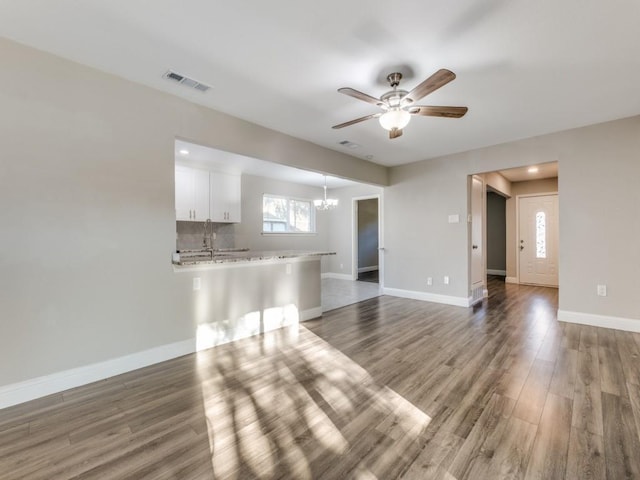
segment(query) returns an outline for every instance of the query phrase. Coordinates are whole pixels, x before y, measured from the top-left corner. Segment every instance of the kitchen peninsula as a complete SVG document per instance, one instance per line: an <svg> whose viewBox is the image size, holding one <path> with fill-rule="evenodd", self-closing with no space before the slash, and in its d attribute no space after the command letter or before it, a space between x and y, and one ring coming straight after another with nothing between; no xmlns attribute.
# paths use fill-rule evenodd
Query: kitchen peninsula
<svg viewBox="0 0 640 480"><path fill-rule="evenodd" d="M173 255L173 266L179 290L192 291L192 301L188 312L197 328L197 350L287 326L292 326L300 322L322 316L321 297L321 258L326 255L334 255L336 252L286 250L280 251L251 251L238 249L234 251L180 251Z"/></svg>

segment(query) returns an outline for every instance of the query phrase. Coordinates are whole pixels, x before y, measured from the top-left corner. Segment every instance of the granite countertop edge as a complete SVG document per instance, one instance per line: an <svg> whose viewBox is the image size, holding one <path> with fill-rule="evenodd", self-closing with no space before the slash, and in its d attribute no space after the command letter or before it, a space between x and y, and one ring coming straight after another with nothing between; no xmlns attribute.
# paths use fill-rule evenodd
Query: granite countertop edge
<svg viewBox="0 0 640 480"><path fill-rule="evenodd" d="M214 255L212 259L200 260L195 260L185 259L184 261L172 262L174 266L178 267L183 266L206 265L210 265L234 263L241 263L264 260L274 260L290 258L303 257L332 255L336 255L336 252L322 251L309 251L287 250L285 251L248 251L224 253L223 255Z"/></svg>

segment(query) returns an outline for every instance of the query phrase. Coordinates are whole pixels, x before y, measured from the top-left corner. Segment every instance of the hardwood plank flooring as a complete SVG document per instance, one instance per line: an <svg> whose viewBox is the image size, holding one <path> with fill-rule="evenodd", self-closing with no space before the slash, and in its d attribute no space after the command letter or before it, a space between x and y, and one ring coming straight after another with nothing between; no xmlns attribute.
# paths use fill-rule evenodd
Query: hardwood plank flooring
<svg viewBox="0 0 640 480"><path fill-rule="evenodd" d="M383 296L325 313L324 318L224 345L0 411L0 479L42 479L411 479L640 479L640 334L557 322L557 289L512 285L491 278L488 298L480 305L469 309Z"/></svg>

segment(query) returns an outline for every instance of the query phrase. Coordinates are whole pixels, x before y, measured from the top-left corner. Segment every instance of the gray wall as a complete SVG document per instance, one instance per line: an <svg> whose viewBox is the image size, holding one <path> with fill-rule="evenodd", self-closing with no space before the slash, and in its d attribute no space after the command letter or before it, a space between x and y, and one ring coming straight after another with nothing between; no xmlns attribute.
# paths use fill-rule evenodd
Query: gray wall
<svg viewBox="0 0 640 480"><path fill-rule="evenodd" d="M3 320L0 324L0 386L193 338L197 327L189 313L193 306L193 294L180 285L189 285L189 275L174 274L169 257L175 247L174 178L174 141L176 137L240 154L384 185L388 179L385 168L198 106L177 98L5 40L0 40L0 54L6 74L0 77L0 142L2 149L0 203L0 237L2 241L0 293Z"/></svg>
<svg viewBox="0 0 640 480"><path fill-rule="evenodd" d="M487 192L486 210L487 244L487 270L497 270L506 271L506 198L493 192Z"/></svg>
<svg viewBox="0 0 640 480"><path fill-rule="evenodd" d="M390 172L390 187L385 189L385 240L387 249L385 263L385 286L421 292L425 291L464 298L468 297L468 265L467 224L447 224L447 214L459 213L463 219L467 211L467 176L472 173L497 170L558 160L559 167L560 246L559 250L560 306L562 310L640 320L640 304L637 300L637 267L640 263L640 250L632 247L640 242L640 195L636 184L640 174L640 116L513 142L394 168ZM609 289L607 297L597 297L596 290L597 283L606 283ZM440 280L442 275L450 275L451 285L443 285ZM426 288L426 276L434 276L434 286Z"/></svg>
<svg viewBox="0 0 640 480"><path fill-rule="evenodd" d="M358 219L357 218L358 228L358 269L370 267L378 267L378 199L365 199L358 201L357 205Z"/></svg>
<svg viewBox="0 0 640 480"><path fill-rule="evenodd" d="M329 223L328 230L328 246L331 251L335 251L337 255L325 258L328 264L327 271L339 274L352 276L358 273L353 270L353 226L354 198L377 195L381 196L381 206L384 202L383 189L377 186L361 184L352 186L339 188L330 190L330 197L339 199L338 208L319 214L326 216Z"/></svg>
<svg viewBox="0 0 640 480"><path fill-rule="evenodd" d="M467 224L447 224L447 214L467 215L467 174L558 160L560 171L560 309L640 319L636 277L640 256L640 199L636 183L640 175L640 116L467 152L389 169L305 142L59 58L0 39L0 54L6 74L0 77L0 137L4 159L0 164L0 236L2 240L0 292L3 320L0 324L0 386L193 338L197 324L188 313L194 307L189 275L175 275L170 264L170 253L175 247L174 186L174 141L175 137L245 155L380 185L393 183L384 193L385 282L388 286L424 292L426 276L434 276L433 292L460 297L468 297ZM339 254L328 267L342 262L351 269L351 242L335 232L338 227L351 231L349 208L339 207L332 215L328 245ZM337 195L349 204L356 191L371 191L371 187L353 188ZM596 297L595 285L606 282L609 296ZM450 274L451 284L445 287L439 279Z"/></svg>
<svg viewBox="0 0 640 480"><path fill-rule="evenodd" d="M316 234L262 235L262 210L263 194L282 195L311 200L323 197L323 188L315 187L248 175L242 175L242 222L235 226L236 245L254 250L280 250L287 249L310 250L327 250L327 218L319 212L315 212L316 218Z"/></svg>

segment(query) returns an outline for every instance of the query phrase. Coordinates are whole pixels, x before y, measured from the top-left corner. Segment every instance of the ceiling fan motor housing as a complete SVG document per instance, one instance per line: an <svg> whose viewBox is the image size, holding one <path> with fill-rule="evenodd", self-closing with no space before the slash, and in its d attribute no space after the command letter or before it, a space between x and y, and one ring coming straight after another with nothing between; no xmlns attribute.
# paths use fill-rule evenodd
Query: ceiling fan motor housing
<svg viewBox="0 0 640 480"><path fill-rule="evenodd" d="M398 72L395 72L390 74L386 77L388 82L389 82L391 87L395 87L399 85L400 81L402 78L402 74Z"/></svg>

